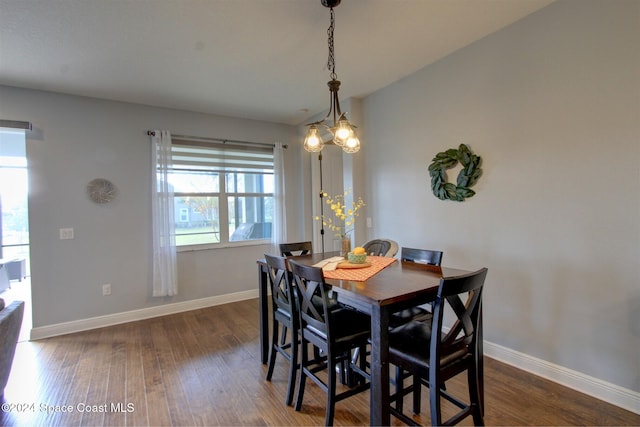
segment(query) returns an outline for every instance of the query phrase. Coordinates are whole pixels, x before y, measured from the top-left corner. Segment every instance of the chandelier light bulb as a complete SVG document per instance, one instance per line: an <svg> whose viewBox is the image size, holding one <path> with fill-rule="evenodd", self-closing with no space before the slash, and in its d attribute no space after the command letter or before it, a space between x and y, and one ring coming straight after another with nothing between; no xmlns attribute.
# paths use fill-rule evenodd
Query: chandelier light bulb
<svg viewBox="0 0 640 427"><path fill-rule="evenodd" d="M356 131L351 130L350 135L345 142L345 144L343 147L343 151L347 153L354 153L359 151L360 147L360 142L355 132Z"/></svg>
<svg viewBox="0 0 640 427"><path fill-rule="evenodd" d="M346 142L352 133L352 129L351 125L347 119L343 118L344 119L339 120L338 124L334 132L334 142L340 146L344 146Z"/></svg>
<svg viewBox="0 0 640 427"><path fill-rule="evenodd" d="M318 132L318 129L316 125L310 126L304 141L304 147L306 151L313 152L318 152L322 150L324 146L324 144Z"/></svg>

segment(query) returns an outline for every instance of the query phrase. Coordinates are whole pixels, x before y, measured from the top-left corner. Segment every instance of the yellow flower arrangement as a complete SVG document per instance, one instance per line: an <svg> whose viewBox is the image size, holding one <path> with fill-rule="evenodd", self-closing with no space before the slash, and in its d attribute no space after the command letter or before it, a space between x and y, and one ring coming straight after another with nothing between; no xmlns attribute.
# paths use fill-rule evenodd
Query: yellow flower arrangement
<svg viewBox="0 0 640 427"><path fill-rule="evenodd" d="M352 202L350 207L346 206L345 200L349 193L348 189L342 194L333 197L322 191L322 197L330 208L335 218L325 215L315 217L315 220L322 220L322 224L331 230L336 232L336 236L346 236L349 232L353 231L356 217L359 216L359 210L366 205L361 197Z"/></svg>

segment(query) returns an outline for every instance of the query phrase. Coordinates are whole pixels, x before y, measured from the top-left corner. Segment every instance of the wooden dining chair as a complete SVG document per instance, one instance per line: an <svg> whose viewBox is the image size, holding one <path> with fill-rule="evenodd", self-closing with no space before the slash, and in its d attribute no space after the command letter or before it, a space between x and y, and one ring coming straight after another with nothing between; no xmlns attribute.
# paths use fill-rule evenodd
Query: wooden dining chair
<svg viewBox="0 0 640 427"><path fill-rule="evenodd" d="M285 399L286 405L291 405L293 401L296 376L298 365L299 333L299 317L297 313L297 305L295 301L295 292L290 281L286 258L265 254L269 281L271 289L272 304L271 308L272 326L272 335L266 380L271 382L277 354L281 354L289 363L288 385ZM287 341L287 330L291 331ZM282 325L282 331L279 330Z"/></svg>
<svg viewBox="0 0 640 427"><path fill-rule="evenodd" d="M351 363L350 357L352 349L359 348L363 353L371 334L369 316L346 306L330 309L328 292L331 288L325 283L322 269L297 263L293 260L288 260L292 272L297 293L301 340L301 355L299 369L300 373L295 411L301 410L304 397L306 379L310 377L327 395L325 421L325 425L334 425L335 403L369 389L370 385L370 377L363 360L359 366ZM348 381L354 386L336 394L336 372L345 366L349 366L347 372L358 377L357 381ZM308 346L313 346L313 357L310 357ZM322 376L317 374L325 372ZM318 299L322 304L317 304Z"/></svg>
<svg viewBox="0 0 640 427"><path fill-rule="evenodd" d="M282 256L294 256L309 255L313 253L312 242L310 241L303 241L305 242L283 243L279 244L279 249Z"/></svg>
<svg viewBox="0 0 640 427"><path fill-rule="evenodd" d="M379 239L375 239L368 241L362 245L368 255L375 256L393 257L397 254L398 250L398 244L394 241L390 239L385 239L381 238Z"/></svg>
<svg viewBox="0 0 640 427"><path fill-rule="evenodd" d="M425 249L409 248L403 247L401 250L401 255L400 259L403 264L419 264L427 266L440 267L443 255L442 251L429 250ZM406 323L413 320L420 320L425 321L429 319L431 315L430 311L420 306L417 306L393 313L390 318L390 326L395 327Z"/></svg>
<svg viewBox="0 0 640 427"><path fill-rule="evenodd" d="M409 262L422 264L436 266L440 266L442 261L443 253L442 251L431 250L412 248L403 247L401 250L401 262Z"/></svg>
<svg viewBox="0 0 640 427"><path fill-rule="evenodd" d="M484 425L483 415L484 407L482 368L483 361L482 340L482 295L487 269L483 268L476 272L451 278L441 279L438 289L431 322L412 321L391 331L389 339L389 352L390 362L413 375L413 384L407 388L401 387L391 398L390 413L407 424L415 425L415 420L402 412L400 402L406 394L413 393L413 409L415 414L420 413L421 388L424 383L429 387L431 425L454 425L469 416L473 417L474 425ZM445 382L465 371L467 375L468 402L446 390ZM456 405L461 410L445 421L442 420L441 397ZM443 323L445 306L449 307L454 314L455 323L450 328L446 328Z"/></svg>

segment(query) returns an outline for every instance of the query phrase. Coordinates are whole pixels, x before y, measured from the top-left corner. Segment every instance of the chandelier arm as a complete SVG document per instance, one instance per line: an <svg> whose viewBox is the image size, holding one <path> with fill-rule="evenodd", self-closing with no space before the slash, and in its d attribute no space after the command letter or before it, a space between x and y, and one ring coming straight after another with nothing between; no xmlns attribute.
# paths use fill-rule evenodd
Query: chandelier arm
<svg viewBox="0 0 640 427"><path fill-rule="evenodd" d="M338 94L339 93L335 92L334 97L335 102L334 115L334 126L340 119L344 114L341 111Z"/></svg>

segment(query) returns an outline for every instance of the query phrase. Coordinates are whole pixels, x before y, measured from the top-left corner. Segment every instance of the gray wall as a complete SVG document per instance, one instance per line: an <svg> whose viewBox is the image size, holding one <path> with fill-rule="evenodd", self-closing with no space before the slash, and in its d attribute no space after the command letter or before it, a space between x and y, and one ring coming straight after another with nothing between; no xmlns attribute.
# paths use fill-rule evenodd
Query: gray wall
<svg viewBox="0 0 640 427"><path fill-rule="evenodd" d="M267 245L178 253L179 294L175 297L151 298L150 233L150 141L145 132L149 129L170 129L173 133L265 142L280 141L289 144L285 161L293 173L287 173L288 210L291 216L289 236L298 239L299 194L302 187L298 174L300 150L295 127L215 116L0 86L0 117L32 121L35 130L27 134L27 152L30 174L30 223L33 313L33 326L37 327L243 291L256 289L255 260L271 248ZM102 205L93 204L86 195L85 185L96 177L111 179L120 191L113 203ZM59 228L74 227L75 240L59 240ZM101 286L106 283L112 284L112 296L102 296Z"/></svg>
<svg viewBox="0 0 640 427"><path fill-rule="evenodd" d="M404 246L444 250L443 264L456 268L489 267L485 304L485 337L489 341L633 390L640 391L640 66L640 1L569 1L562 0L364 99L366 141L362 141L367 173L367 215L374 217L370 236L389 236ZM462 203L439 200L432 195L427 169L435 153L466 143L483 159L484 174L476 186L477 195Z"/></svg>

